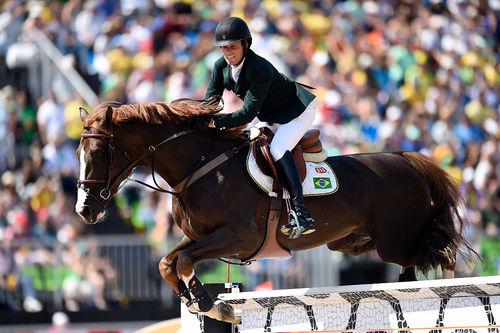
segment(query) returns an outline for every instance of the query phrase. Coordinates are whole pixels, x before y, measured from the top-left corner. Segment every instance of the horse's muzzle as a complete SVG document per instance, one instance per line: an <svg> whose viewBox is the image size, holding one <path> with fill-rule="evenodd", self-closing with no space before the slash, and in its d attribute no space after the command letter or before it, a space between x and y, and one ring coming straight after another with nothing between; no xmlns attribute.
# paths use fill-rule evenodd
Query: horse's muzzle
<svg viewBox="0 0 500 333"><path fill-rule="evenodd" d="M87 205L83 205L80 210L81 211L77 211L77 214L83 219L86 224L95 224L98 220L98 212L95 211L91 206Z"/></svg>

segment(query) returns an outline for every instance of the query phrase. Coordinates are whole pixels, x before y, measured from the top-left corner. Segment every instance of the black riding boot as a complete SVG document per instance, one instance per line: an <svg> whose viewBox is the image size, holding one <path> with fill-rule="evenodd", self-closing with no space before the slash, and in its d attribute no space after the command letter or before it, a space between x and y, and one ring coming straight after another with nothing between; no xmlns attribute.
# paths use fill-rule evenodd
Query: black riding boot
<svg viewBox="0 0 500 333"><path fill-rule="evenodd" d="M287 151L282 158L275 162L278 173L278 177L283 186L287 189L290 194L292 206L296 215L296 221L291 221L282 227L281 231L292 239L296 239L302 234L309 234L315 231L314 220L306 209L304 203L303 191L299 173L291 152Z"/></svg>

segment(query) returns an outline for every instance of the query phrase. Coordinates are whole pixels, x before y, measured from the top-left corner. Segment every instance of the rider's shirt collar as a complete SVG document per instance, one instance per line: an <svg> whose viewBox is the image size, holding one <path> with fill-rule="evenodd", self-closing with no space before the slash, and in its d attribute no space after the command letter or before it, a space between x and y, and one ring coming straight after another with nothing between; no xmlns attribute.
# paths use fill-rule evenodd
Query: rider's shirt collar
<svg viewBox="0 0 500 333"><path fill-rule="evenodd" d="M230 65L231 69L231 76L235 82L237 82L239 78L245 58L243 58L239 65L235 66Z"/></svg>

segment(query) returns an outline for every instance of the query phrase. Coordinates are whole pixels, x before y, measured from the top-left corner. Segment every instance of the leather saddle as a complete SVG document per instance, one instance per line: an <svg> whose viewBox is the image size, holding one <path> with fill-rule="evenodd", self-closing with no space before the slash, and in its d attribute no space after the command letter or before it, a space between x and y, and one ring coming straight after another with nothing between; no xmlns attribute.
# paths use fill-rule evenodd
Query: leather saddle
<svg viewBox="0 0 500 333"><path fill-rule="evenodd" d="M317 129L309 129L304 135L297 145L292 151L292 154L300 174L301 181L304 181L306 174L306 167L304 155L321 153L323 151L321 142L319 137L321 132ZM270 153L270 144L274 136L274 132L268 127L262 127L260 136L255 141L253 145L253 152L258 166L263 173L273 178L276 172L273 159Z"/></svg>

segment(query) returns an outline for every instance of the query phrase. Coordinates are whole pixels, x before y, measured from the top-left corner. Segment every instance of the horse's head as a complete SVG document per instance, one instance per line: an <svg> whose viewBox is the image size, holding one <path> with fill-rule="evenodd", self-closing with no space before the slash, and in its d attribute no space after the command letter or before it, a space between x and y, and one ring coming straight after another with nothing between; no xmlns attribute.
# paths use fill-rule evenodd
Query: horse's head
<svg viewBox="0 0 500 333"><path fill-rule="evenodd" d="M80 175L78 183L78 198L75 208L78 215L83 218L86 223L94 224L103 218L105 214L105 209L112 195L117 192L119 186L129 175L134 167L142 163L141 145L144 149L143 153L148 153L145 147L152 151L158 148L178 144L185 134L191 134L198 131L189 127L190 122L194 117L211 115L220 111L222 107L219 103L221 97L215 96L204 101L185 99L178 100L168 104L163 103L127 104L116 107L115 103L105 102L98 105L95 113L89 115L86 110L80 107L80 116L85 126L77 152L80 163ZM165 171L165 180L170 175L175 184L182 180L181 176L185 176L184 166L176 159L176 165L170 164L170 170ZM187 156L189 163L198 156ZM151 163L152 169L154 164L154 154ZM239 132L232 136L241 136ZM159 141L165 135L169 136ZM134 162L130 156L135 157ZM193 136L188 136L194 141Z"/></svg>
<svg viewBox="0 0 500 333"><path fill-rule="evenodd" d="M78 215L88 224L93 224L102 219L105 215L105 209L111 197L118 189L119 184L127 177L130 164L130 158L125 150L121 147L119 142L113 131L112 122L113 108L109 105L102 110L98 110L95 115L89 116L88 112L84 109L80 107L80 116L84 124L84 130L81 136L81 140L77 152L80 163L80 174L78 182L78 196L75 208Z"/></svg>

